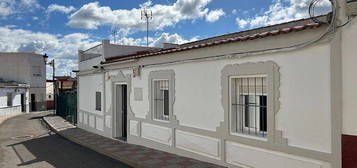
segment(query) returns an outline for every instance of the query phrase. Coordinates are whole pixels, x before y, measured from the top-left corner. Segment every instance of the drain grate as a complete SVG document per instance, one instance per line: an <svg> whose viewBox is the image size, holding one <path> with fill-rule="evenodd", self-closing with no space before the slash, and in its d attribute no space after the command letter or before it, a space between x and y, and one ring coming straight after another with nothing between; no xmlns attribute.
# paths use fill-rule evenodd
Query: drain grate
<svg viewBox="0 0 357 168"><path fill-rule="evenodd" d="M20 139L33 138L33 135L24 135L20 136L13 137L10 139Z"/></svg>

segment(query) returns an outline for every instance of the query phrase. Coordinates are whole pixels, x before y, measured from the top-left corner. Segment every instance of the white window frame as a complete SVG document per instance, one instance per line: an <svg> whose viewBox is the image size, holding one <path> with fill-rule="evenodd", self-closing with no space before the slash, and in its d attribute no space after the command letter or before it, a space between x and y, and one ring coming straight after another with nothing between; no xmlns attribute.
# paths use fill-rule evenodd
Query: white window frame
<svg viewBox="0 0 357 168"><path fill-rule="evenodd" d="M236 119L238 118L233 119L232 110L232 80L239 78L244 78L265 77L267 82L268 78L268 75L266 74L258 74L256 75L239 75L229 76L229 100L229 118L230 118L229 122L230 124L228 125L232 126L233 124L231 123L235 122L236 124L240 122ZM265 141L267 141L268 132L268 128L267 129L267 131L264 131L265 135L264 137L258 136L252 135L254 134L249 134L238 132L232 131L232 129L230 129L230 134L233 135L238 136L255 139ZM243 123L243 129L246 131L255 131L255 128L246 127L245 124L245 118L244 116L242 121ZM252 95L255 96L255 94L249 93L243 93L244 96L248 95ZM266 96L267 96L267 100L268 102L268 94L266 93L261 95ZM260 113L258 113L258 118L260 123ZM257 130L260 130L260 124L257 124L258 126ZM267 107L267 113L269 108ZM266 124L268 122L268 118L266 122ZM270 105L267 103L267 106ZM268 124L267 124L267 128L268 126ZM245 99L244 102L245 104ZM260 99L259 102L260 104Z"/></svg>

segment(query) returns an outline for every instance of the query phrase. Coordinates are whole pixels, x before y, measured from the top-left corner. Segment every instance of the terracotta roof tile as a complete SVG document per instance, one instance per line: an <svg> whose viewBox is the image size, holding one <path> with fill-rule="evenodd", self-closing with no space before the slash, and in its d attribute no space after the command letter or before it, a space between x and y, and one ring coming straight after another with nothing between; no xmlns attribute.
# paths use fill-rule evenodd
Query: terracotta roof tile
<svg viewBox="0 0 357 168"><path fill-rule="evenodd" d="M171 53L184 51L201 48L218 45L229 43L246 41L251 40L268 37L271 36L275 36L277 35L300 31L307 29L311 29L316 28L321 26L321 24L315 23L311 23L303 25L302 25L285 28L259 33L244 36L229 38L212 42L203 43L201 44L197 44L185 47L179 48L163 49L159 50L147 51L144 53L142 52L124 56L107 58L105 62L101 62L101 64L106 64L114 62L118 62L132 59L136 59L146 57L154 56L158 55Z"/></svg>

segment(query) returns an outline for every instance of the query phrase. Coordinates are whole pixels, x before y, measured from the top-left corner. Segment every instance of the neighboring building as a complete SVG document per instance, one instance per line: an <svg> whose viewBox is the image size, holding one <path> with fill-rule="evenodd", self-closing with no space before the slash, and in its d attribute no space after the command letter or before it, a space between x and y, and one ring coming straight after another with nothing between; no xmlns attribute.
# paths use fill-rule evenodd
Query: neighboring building
<svg viewBox="0 0 357 168"><path fill-rule="evenodd" d="M355 38L357 27L356 17L346 26L340 28L307 46L296 44L305 44L313 39L317 39L329 29L328 24L314 23L309 19L290 22L226 35L163 49L124 54L119 50L109 57L99 54L89 59L83 59L83 52L79 51L78 96L78 127L111 138L125 140L129 143L142 145L209 162L231 167L262 168L341 168L342 152L347 153L357 142L351 142L342 147L341 139L346 140L357 135L356 113L357 105L356 50L357 38ZM339 16L340 21L346 18Z"/></svg>
<svg viewBox="0 0 357 168"><path fill-rule="evenodd" d="M77 86L77 79L70 76L56 76L55 79L57 90L57 97L59 93L60 94L61 91L72 90L76 90ZM54 109L54 98L55 100L54 93L54 80L47 80L46 85L46 93L47 109Z"/></svg>
<svg viewBox="0 0 357 168"><path fill-rule="evenodd" d="M46 99L47 109L54 109L54 95L53 90L54 92L53 80L47 80L46 83Z"/></svg>
<svg viewBox="0 0 357 168"><path fill-rule="evenodd" d="M55 85L59 88L57 89L65 90L69 90L76 89L77 83L77 79L70 76L56 76L57 85Z"/></svg>
<svg viewBox="0 0 357 168"><path fill-rule="evenodd" d="M32 53L0 53L0 78L1 78L7 81L16 81L14 82L25 84L29 86L29 94L25 99L29 101L30 111L37 111L46 110L46 69L43 55L36 54Z"/></svg>
<svg viewBox="0 0 357 168"><path fill-rule="evenodd" d="M28 99L25 98L29 96L29 86L25 84L21 84L11 81L5 81L1 79L0 80L0 117L17 115L18 114L29 112L29 104Z"/></svg>

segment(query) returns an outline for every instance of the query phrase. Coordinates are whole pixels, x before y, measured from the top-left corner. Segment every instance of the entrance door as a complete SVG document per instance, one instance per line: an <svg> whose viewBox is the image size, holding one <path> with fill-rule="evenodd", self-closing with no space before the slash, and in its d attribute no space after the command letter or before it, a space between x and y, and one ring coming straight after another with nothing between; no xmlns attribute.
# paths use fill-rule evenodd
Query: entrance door
<svg viewBox="0 0 357 168"><path fill-rule="evenodd" d="M127 85L123 84L118 84L120 85L115 85L115 112L114 117L115 119L113 123L114 123L115 127L114 138L120 139L122 140L126 140L127 136Z"/></svg>
<svg viewBox="0 0 357 168"><path fill-rule="evenodd" d="M22 112L26 112L26 99L24 98L26 98L25 95L26 94L21 94L21 110Z"/></svg>
<svg viewBox="0 0 357 168"><path fill-rule="evenodd" d="M31 111L36 111L36 98L35 94L31 94Z"/></svg>

